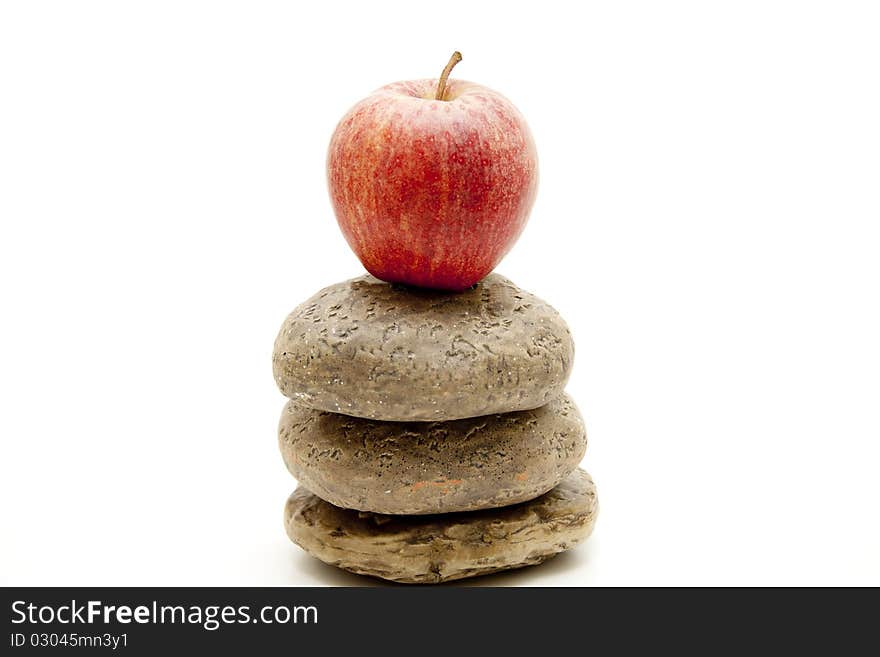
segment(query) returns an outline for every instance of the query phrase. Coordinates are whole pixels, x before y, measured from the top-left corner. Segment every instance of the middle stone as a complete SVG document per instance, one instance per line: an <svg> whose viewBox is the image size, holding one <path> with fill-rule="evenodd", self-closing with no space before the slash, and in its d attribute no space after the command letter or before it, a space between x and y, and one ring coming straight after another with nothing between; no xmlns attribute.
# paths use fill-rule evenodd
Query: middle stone
<svg viewBox="0 0 880 657"><path fill-rule="evenodd" d="M582 419L571 397L564 395L537 409L443 422L383 422L314 410L292 400L285 406L279 426L279 445L287 468L306 489L335 506L382 514L428 514L467 511L506 506L530 500L550 490L575 469L584 456L587 439Z"/></svg>

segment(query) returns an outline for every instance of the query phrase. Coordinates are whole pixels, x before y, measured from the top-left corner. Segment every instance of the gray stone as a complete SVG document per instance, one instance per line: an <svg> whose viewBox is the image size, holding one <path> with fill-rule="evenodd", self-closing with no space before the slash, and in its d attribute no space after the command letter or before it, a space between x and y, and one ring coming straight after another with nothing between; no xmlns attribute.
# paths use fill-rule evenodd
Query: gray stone
<svg viewBox="0 0 880 657"><path fill-rule="evenodd" d="M352 417L310 409L292 400L285 406L279 426L279 445L286 465L299 483L326 501L341 507L384 514L422 514L455 512L505 506L535 498L553 488L578 466L584 455L587 439L581 416L570 396L564 395L537 409L443 422L389 422Z"/></svg>
<svg viewBox="0 0 880 657"><path fill-rule="evenodd" d="M598 512L598 503L594 484L586 472L578 469L552 490L535 500L508 507L461 513L424 516L388 516L343 509L322 500L301 486L288 499L285 510L286 530L292 541L323 562L357 573L407 583L434 583L479 575L536 564L572 547L589 536Z"/></svg>
<svg viewBox="0 0 880 657"><path fill-rule="evenodd" d="M325 288L294 310L282 324L273 352L273 371L281 393L312 408L354 416L393 421L425 421L448 420L536 408L561 395L573 365L574 347L567 325L550 305L498 275L493 273L472 288L458 294L391 285L367 275Z"/></svg>

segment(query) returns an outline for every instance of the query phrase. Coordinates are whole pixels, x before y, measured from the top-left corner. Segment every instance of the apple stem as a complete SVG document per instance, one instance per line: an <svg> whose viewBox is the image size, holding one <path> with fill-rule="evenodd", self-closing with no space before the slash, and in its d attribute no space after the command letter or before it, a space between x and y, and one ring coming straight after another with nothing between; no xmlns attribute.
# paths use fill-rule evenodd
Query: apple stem
<svg viewBox="0 0 880 657"><path fill-rule="evenodd" d="M446 66L443 70L439 79L435 99L438 100L445 100L447 80L453 68L462 60L462 54L458 51L454 51Z"/></svg>

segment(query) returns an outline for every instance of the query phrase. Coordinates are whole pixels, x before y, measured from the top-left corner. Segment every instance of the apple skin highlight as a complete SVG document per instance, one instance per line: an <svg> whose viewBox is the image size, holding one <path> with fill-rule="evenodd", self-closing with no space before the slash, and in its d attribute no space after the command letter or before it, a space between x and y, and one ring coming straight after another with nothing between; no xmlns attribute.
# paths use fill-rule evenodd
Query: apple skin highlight
<svg viewBox="0 0 880 657"><path fill-rule="evenodd" d="M435 100L437 78L393 83L381 88L354 106L339 122L328 149L327 172L331 202L340 227L349 245L370 273L385 281L452 291L467 289L491 272L519 237L528 219L537 192L538 172L537 154L532 135L522 115L505 96L477 84L450 79L443 100Z"/></svg>

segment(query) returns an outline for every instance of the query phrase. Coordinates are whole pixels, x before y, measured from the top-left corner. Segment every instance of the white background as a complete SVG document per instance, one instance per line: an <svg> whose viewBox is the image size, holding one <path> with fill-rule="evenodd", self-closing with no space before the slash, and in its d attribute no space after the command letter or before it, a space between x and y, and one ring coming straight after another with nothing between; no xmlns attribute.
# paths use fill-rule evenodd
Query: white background
<svg viewBox="0 0 880 657"><path fill-rule="evenodd" d="M578 347L570 389L586 417L591 442L584 463L598 483L602 512L590 543L543 566L472 582L503 585L880 584L880 37L880 9L873 2L446 2L441 3L237 2L4 2L0 7L0 505L0 583L30 585L373 584L311 560L283 535L281 507L294 485L277 452L275 430L283 402L271 376L270 349L283 316L317 289L363 271L335 225L324 182L325 149L336 122L349 106L383 83L437 75L455 47L465 55L455 74L506 94L528 118L541 157L541 186L529 227L498 270L555 305L568 320Z"/></svg>

